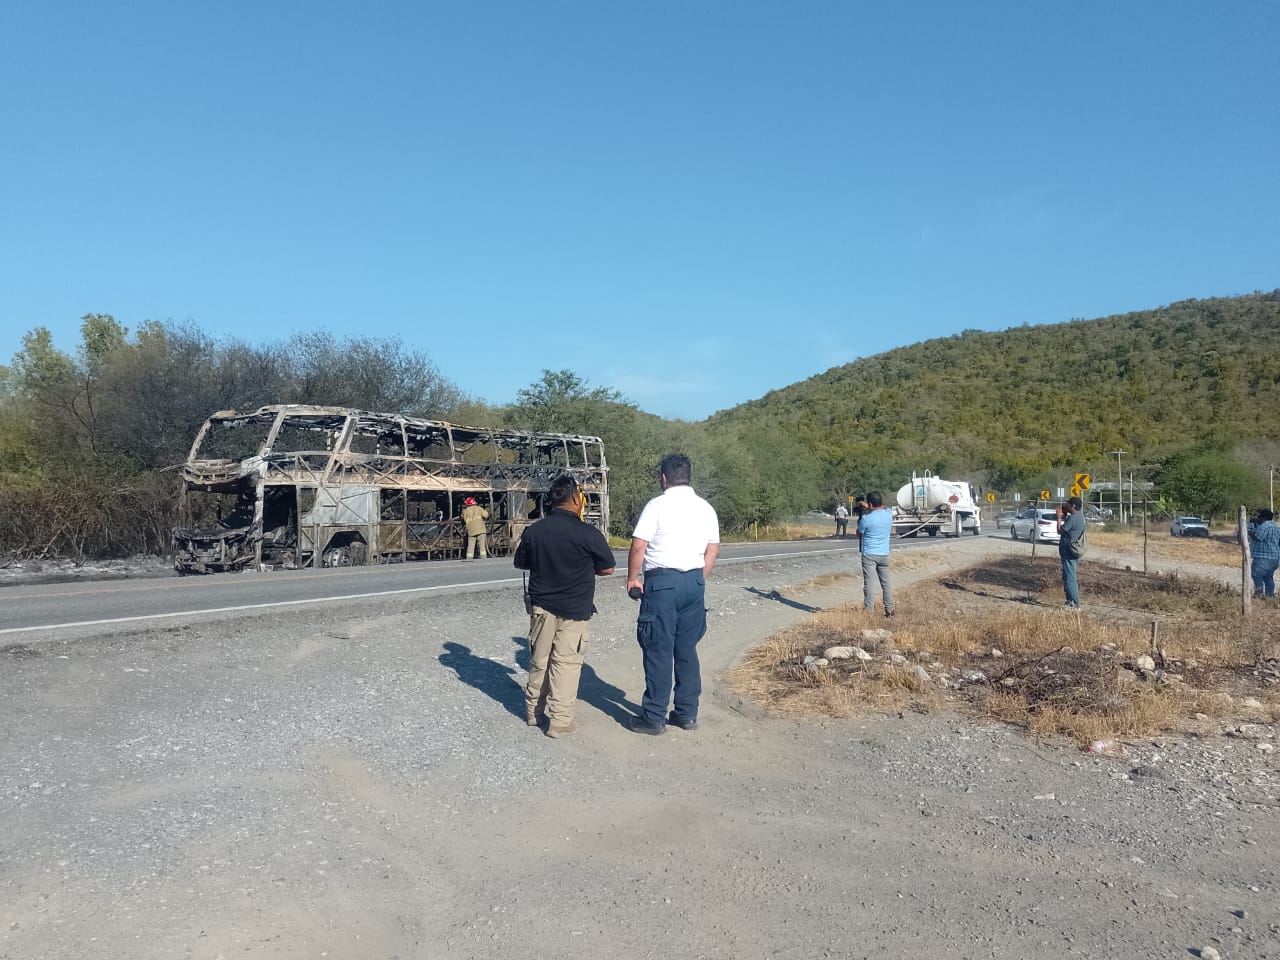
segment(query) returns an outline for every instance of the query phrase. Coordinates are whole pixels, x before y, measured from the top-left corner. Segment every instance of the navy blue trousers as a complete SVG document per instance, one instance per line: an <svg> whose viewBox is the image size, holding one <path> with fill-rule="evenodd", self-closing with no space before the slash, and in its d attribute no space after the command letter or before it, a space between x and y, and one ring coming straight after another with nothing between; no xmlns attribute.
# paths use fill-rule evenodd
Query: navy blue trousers
<svg viewBox="0 0 1280 960"><path fill-rule="evenodd" d="M643 654L645 689L641 707L644 722L660 726L665 724L674 684L674 714L682 721L696 721L701 690L700 667L696 647L706 630L705 581L701 568L685 572L667 570L655 575L652 571L645 576L644 593L637 621L637 638Z"/></svg>

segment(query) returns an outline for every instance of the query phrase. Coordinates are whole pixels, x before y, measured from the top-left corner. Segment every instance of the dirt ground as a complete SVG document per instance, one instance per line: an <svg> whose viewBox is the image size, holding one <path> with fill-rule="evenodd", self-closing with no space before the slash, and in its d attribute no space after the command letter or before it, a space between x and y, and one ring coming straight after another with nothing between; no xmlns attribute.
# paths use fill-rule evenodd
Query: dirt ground
<svg viewBox="0 0 1280 960"><path fill-rule="evenodd" d="M700 730L640 738L624 727L643 690L631 603L619 578L602 584L574 738L553 741L522 724L523 621L517 590L472 592L405 603L384 598L338 609L177 624L90 640L9 647L0 661L0 958L439 957L937 958L1186 958L1211 945L1225 957L1280 957L1277 763L1266 724L1252 736L1159 737L1127 744L1122 756L1083 755L1072 744L1031 740L1019 729L938 712L823 720L775 719L716 679L756 641L861 592L850 553L720 565L709 584L710 629L702 648L706 684ZM932 545L895 563L896 587L909 602L913 584L953 575L978 558L1025 555L1028 545L977 538ZM1092 562L1133 563L1129 554L1096 546ZM1081 573L1085 605L1101 566Z"/></svg>

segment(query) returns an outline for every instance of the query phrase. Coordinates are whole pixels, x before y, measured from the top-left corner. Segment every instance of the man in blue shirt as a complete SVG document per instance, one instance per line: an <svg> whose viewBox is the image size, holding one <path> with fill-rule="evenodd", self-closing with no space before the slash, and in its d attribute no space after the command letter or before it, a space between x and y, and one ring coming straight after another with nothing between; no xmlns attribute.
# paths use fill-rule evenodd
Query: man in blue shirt
<svg viewBox="0 0 1280 960"><path fill-rule="evenodd" d="M889 541L892 530L893 508L884 506L882 496L879 491L871 491L859 502L860 514L857 525L862 564L864 609L869 612L874 611L875 604L873 576L878 578L882 594L885 617L892 618L894 614L889 575Z"/></svg>
<svg viewBox="0 0 1280 960"><path fill-rule="evenodd" d="M1251 544L1251 573L1254 589L1254 596L1270 598L1275 597L1275 575L1280 562L1280 528L1273 522L1274 514L1269 508L1259 511L1256 523L1250 525L1249 533Z"/></svg>

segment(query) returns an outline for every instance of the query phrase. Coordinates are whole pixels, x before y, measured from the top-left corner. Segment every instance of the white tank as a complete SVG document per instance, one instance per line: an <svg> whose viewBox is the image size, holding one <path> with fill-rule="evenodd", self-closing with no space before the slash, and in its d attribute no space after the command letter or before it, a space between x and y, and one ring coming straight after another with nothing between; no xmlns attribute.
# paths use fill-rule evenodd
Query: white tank
<svg viewBox="0 0 1280 960"><path fill-rule="evenodd" d="M907 510L933 511L945 505L950 507L971 508L973 504L969 486L966 482L947 481L927 473L921 477L913 477L911 481L900 488L897 493L897 503L900 508Z"/></svg>

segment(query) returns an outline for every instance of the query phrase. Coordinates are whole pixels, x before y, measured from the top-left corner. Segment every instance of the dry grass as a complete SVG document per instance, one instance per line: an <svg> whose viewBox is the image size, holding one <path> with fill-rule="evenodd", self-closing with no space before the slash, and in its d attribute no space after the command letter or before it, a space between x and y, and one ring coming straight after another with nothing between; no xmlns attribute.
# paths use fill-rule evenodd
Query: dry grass
<svg viewBox="0 0 1280 960"><path fill-rule="evenodd" d="M1024 727L1032 734L1038 736L1063 735L1083 743L1109 738L1148 735L1174 727L1180 718L1180 705L1176 699L1153 690L1144 690L1131 697L1116 701L1107 709L1081 709L1077 706L1048 703L1031 704L1022 694L994 691L984 698L983 705L992 718Z"/></svg>
<svg viewBox="0 0 1280 960"><path fill-rule="evenodd" d="M838 542L844 542L856 549L857 539L851 535L842 540L834 537L834 521L816 521L812 523L798 521L790 523L770 524L744 530L721 530L722 543L735 543L799 541L819 539L834 539ZM630 546L631 539L611 536L607 539L613 549L625 549Z"/></svg>
<svg viewBox="0 0 1280 960"><path fill-rule="evenodd" d="M919 584L903 593L889 639L864 638L863 631L884 627L886 622L852 605L823 611L754 647L725 678L734 689L782 715L844 717L864 712L951 708L1020 725L1036 736L1064 735L1080 741L1147 735L1184 726L1197 714L1218 718L1238 716L1256 720L1280 718L1280 607L1259 604L1247 622L1239 615L1239 597L1217 582L1188 576L1142 574L1083 562L1080 575L1089 611L1063 611L1057 559L997 558L940 581ZM860 645L875 657L804 665L805 656L819 658L828 647ZM1159 669L1151 674L1135 670L1135 657L1152 655ZM1254 697L1264 702L1263 710L1243 711L1241 697ZM964 672L981 671L983 680L964 683ZM1151 647L1154 622L1158 647Z"/></svg>
<svg viewBox="0 0 1280 960"><path fill-rule="evenodd" d="M790 541L816 539L834 539L834 521L815 521L811 523L800 521L759 526L758 529L751 528L744 530L721 530L722 542ZM856 545L856 538L849 536L844 541Z"/></svg>
<svg viewBox="0 0 1280 960"><path fill-rule="evenodd" d="M838 572L840 573L823 574L805 581L794 587L781 591L784 595L791 594L801 594L821 589L849 580L853 579L853 572Z"/></svg>
<svg viewBox="0 0 1280 960"><path fill-rule="evenodd" d="M1240 547L1229 534L1215 535L1208 538L1177 538L1169 536L1167 523L1157 528L1149 528L1147 536L1147 554L1149 560L1158 563L1205 564L1227 566L1240 565ZM1086 536L1091 546L1141 559L1144 539L1140 530L1101 530L1090 527Z"/></svg>
<svg viewBox="0 0 1280 960"><path fill-rule="evenodd" d="M909 705L916 709L935 709L943 703L940 693L900 664L852 660L838 662L836 669L814 669L802 663L806 655L820 656L826 648L853 642L872 650L876 645L860 636L863 629L879 629L884 623L854 606L821 612L751 648L740 662L726 673L727 682L736 691L784 716L827 716L846 717L868 710L897 710Z"/></svg>
<svg viewBox="0 0 1280 960"><path fill-rule="evenodd" d="M937 565L938 559L937 554L930 550L911 550L894 554L892 561L894 571L908 571L926 569Z"/></svg>
<svg viewBox="0 0 1280 960"><path fill-rule="evenodd" d="M1086 561L1081 566L1080 579L1087 603L1093 606L1101 605L1146 614L1223 618L1228 617L1239 608L1239 596L1219 581L1201 577L1167 573L1145 574L1135 570L1106 567ZM1013 599L1053 606L1061 603L1060 565L1056 557L1026 557L1008 556L971 568L942 583L947 587L985 597Z"/></svg>

